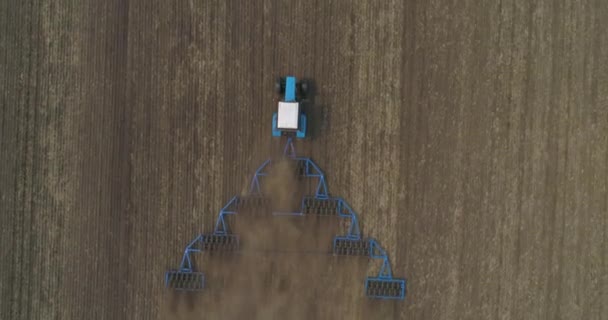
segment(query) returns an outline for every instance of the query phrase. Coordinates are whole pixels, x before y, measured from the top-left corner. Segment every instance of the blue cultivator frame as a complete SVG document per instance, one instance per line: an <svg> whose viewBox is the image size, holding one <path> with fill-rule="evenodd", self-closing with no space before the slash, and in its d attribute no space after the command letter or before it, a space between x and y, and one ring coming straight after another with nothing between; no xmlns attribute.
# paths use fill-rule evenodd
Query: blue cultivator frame
<svg viewBox="0 0 608 320"><path fill-rule="evenodd" d="M406 291L406 279L393 278L389 258L385 251L374 238L362 238L357 215L343 198L329 196L325 176L318 166L309 158L296 156L296 152L291 138L289 138L283 151L283 156L297 162L299 176L318 179L314 195L303 197L300 212L274 212L273 215L289 215L300 216L316 214L321 215L335 216L349 220L349 226L345 234L335 236L333 240L333 255L362 256L382 261L379 273L374 277L367 277L365 281L365 293L368 298L399 300L405 299ZM272 160L268 159L256 170L251 182L248 196L243 197L233 196L220 211L212 233L199 235L186 246L179 269L167 271L165 275L165 286L176 290L189 291L202 291L205 286L205 278L203 272L195 272L191 257L191 253L199 253L205 251L234 251L239 250L239 237L231 232L225 217L238 214L241 209L267 205L267 200L262 193L260 182L264 177L269 175L269 170L272 165Z"/></svg>
<svg viewBox="0 0 608 320"><path fill-rule="evenodd" d="M284 157L298 162L298 166L301 170L300 174L307 178L318 178L318 181L315 193L315 198L325 199L329 197L324 175L320 168L309 158L305 157L297 157L293 143L291 138L289 138L284 148L283 153ZM249 194L253 195L262 196L263 194L260 185L260 180L269 174L268 170L272 165L272 160L268 159L256 170L250 184ZM289 213L295 215L302 215L299 213Z"/></svg>
<svg viewBox="0 0 608 320"><path fill-rule="evenodd" d="M205 284L204 275L202 272L193 272L193 264L191 258L191 254L195 252L202 252L203 247L202 244L204 235L200 234L186 246L180 265L179 270L170 270L165 273L165 286L174 289L181 291L199 291L203 289Z"/></svg>
<svg viewBox="0 0 608 320"><path fill-rule="evenodd" d="M362 256L367 256L373 259L378 259L382 260L382 264L378 276L374 277L367 277L365 283L365 294L370 298L404 300L406 293L406 279L401 279L393 278L390 262L385 250L379 244L376 240L371 238L365 239L362 238L356 214L344 200L340 198L336 198L338 202L337 210L340 217L350 219L350 223L346 235L336 236L333 241L333 251L335 255Z"/></svg>
<svg viewBox="0 0 608 320"><path fill-rule="evenodd" d="M200 253L204 251L234 251L239 249L239 240L238 235L230 234L228 226L225 220L226 215L236 214L237 212L229 209L233 207L238 198L235 195L220 211L213 233L208 235L200 234L186 246L180 265L179 270L170 270L165 273L165 286L180 291L199 291L204 289L205 283L205 278L203 273L194 271L191 255L193 253Z"/></svg>
<svg viewBox="0 0 608 320"><path fill-rule="evenodd" d="M386 299L391 299L404 300L406 293L406 280L393 278L390 264L388 256L383 248L379 245L375 239L369 239L370 255L371 259L378 259L382 260L382 264L379 273L377 277L367 277L365 284L365 291L367 296L371 298Z"/></svg>

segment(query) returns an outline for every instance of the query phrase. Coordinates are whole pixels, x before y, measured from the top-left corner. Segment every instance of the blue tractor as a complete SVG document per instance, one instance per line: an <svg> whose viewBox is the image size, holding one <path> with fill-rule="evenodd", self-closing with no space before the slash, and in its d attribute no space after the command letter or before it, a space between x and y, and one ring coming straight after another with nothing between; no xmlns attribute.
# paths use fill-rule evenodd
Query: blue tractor
<svg viewBox="0 0 608 320"><path fill-rule="evenodd" d="M308 84L303 81L297 81L296 77L292 76L286 76L278 79L275 84L275 88L278 94L284 94L283 99L279 100L277 112L273 113L272 128L272 135L276 137L285 136L294 136L301 139L306 138L307 121L307 117L302 111L302 107L301 100L305 97L308 90Z"/></svg>

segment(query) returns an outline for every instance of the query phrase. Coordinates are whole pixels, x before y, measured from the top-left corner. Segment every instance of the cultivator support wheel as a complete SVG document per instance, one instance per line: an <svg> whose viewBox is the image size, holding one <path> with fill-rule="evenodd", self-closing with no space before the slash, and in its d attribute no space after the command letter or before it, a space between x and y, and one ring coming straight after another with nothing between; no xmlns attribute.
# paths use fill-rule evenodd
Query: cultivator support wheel
<svg viewBox="0 0 608 320"><path fill-rule="evenodd" d="M381 299L393 299L402 300L405 298L406 290L406 281L402 279L391 279L377 278L367 277L365 284L365 288L366 296L370 298Z"/></svg>
<svg viewBox="0 0 608 320"><path fill-rule="evenodd" d="M194 272L185 270L181 271L176 270L172 270L165 273L165 286L168 288L180 291L200 291L204 289L204 274L201 272Z"/></svg>

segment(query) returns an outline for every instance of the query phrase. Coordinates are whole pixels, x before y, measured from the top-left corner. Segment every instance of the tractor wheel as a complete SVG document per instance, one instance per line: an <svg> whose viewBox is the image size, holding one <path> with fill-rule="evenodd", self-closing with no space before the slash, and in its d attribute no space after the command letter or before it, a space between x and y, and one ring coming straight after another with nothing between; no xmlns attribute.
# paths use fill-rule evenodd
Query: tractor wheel
<svg viewBox="0 0 608 320"><path fill-rule="evenodd" d="M305 96L308 94L309 86L308 88L308 83L306 82L301 82L300 85L300 89L303 96Z"/></svg>
<svg viewBox="0 0 608 320"><path fill-rule="evenodd" d="M282 89L282 83L281 78L277 78L275 82L275 90L277 94L281 94L283 90Z"/></svg>

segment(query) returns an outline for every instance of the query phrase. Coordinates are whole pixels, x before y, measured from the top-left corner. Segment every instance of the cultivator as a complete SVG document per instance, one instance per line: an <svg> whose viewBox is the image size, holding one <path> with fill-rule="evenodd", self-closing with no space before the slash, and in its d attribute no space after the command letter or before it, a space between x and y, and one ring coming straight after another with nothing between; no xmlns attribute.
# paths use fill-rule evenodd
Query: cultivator
<svg viewBox="0 0 608 320"><path fill-rule="evenodd" d="M365 281L365 293L368 298L404 300L406 292L406 280L393 278L388 255L375 239L362 237L356 213L350 207L342 198L329 196L324 175L317 165L310 158L296 157L292 139L288 139L283 155L286 159L296 161L296 173L303 177L317 179L314 189L314 195L303 197L299 212L271 212L275 215L312 216L325 216L346 219L348 227L345 234L335 236L333 240L332 253L337 256L357 256L368 257L382 262L378 276L367 277ZM165 277L165 285L169 288L186 291L199 291L204 289L205 283L204 273L194 271L190 254L206 251L213 252L240 252L240 240L238 235L231 233L227 220L227 216L257 212L270 212L270 199L264 195L261 188L262 180L268 175L272 165L272 160L266 160L256 171L252 179L248 195L244 196L234 196L219 212L213 232L209 234L200 234L186 247L179 269L167 271Z"/></svg>
<svg viewBox="0 0 608 320"><path fill-rule="evenodd" d="M183 291L202 291L205 286L205 277L203 273L194 271L191 255L205 251L214 252L242 252L239 236L231 232L227 217L254 213L296 216L315 216L334 217L338 219L345 219L348 226L345 233L334 237L331 255L340 256L359 256L381 261L380 271L377 276L368 276L365 281L365 293L367 297L378 299L391 299L404 300L406 293L406 279L393 278L388 255L375 239L362 237L356 213L350 207L342 198L329 196L324 174L316 164L309 158L297 156L291 135L283 150L283 160L294 161L295 174L302 179L314 179L309 195L303 197L299 210L295 212L272 212L271 201L262 191L261 186L265 177L269 176L273 163L272 159L266 160L255 172L251 181L248 194L244 196L233 196L220 211L212 233L199 235L186 246L179 269L167 271L165 275L165 286L172 289ZM273 126L273 135L275 130Z"/></svg>

